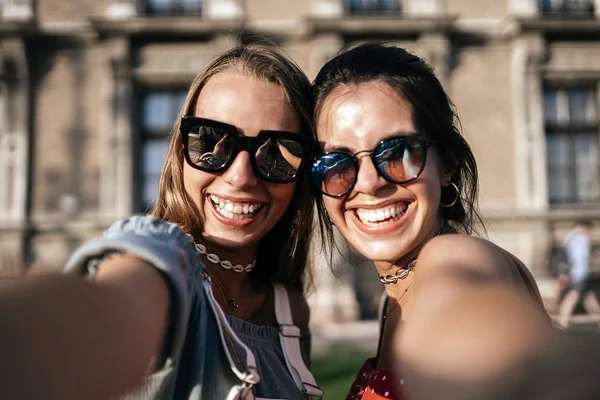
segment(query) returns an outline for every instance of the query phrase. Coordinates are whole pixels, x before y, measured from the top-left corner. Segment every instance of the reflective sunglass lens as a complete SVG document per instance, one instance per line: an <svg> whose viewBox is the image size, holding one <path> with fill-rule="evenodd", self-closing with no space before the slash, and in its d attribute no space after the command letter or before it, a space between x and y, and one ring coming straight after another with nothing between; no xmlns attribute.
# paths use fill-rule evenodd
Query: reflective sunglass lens
<svg viewBox="0 0 600 400"><path fill-rule="evenodd" d="M373 153L373 157L376 161L376 165L381 174L387 179L397 183L409 181L417 177L422 170L425 157L425 146L420 140L403 137L398 138L393 138L385 141L378 146Z"/></svg>
<svg viewBox="0 0 600 400"><path fill-rule="evenodd" d="M209 126L199 126L191 129L187 136L187 149L190 161L194 164L206 170L217 170L223 167L227 162L232 150L231 145L227 142L228 133L224 130Z"/></svg>
<svg viewBox="0 0 600 400"><path fill-rule="evenodd" d="M356 167L352 159L349 155L341 153L331 153L322 156L317 159L313 165L312 170L313 180L322 192L334 196L339 196L347 193L352 187L356 180Z"/></svg>
<svg viewBox="0 0 600 400"><path fill-rule="evenodd" d="M262 176L266 179L276 182L289 182L295 179L302 163L303 158L307 156L305 147L299 142L292 139L287 139L274 137L270 137L257 148L255 155L256 164L258 167Z"/></svg>

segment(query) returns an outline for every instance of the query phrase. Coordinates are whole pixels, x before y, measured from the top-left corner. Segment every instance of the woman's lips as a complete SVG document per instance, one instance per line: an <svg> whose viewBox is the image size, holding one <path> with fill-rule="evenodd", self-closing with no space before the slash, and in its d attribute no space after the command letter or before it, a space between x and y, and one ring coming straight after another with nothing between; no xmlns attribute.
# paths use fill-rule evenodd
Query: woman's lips
<svg viewBox="0 0 600 400"><path fill-rule="evenodd" d="M258 220L264 213L267 207L267 203L261 202L238 202L228 199L224 199L211 193L208 198L211 210L222 223L232 226L246 226Z"/></svg>
<svg viewBox="0 0 600 400"><path fill-rule="evenodd" d="M394 231L404 224L408 217L407 214L410 214L411 203L405 202L399 202L377 208L355 208L346 212L353 224L362 231L369 234L386 234Z"/></svg>

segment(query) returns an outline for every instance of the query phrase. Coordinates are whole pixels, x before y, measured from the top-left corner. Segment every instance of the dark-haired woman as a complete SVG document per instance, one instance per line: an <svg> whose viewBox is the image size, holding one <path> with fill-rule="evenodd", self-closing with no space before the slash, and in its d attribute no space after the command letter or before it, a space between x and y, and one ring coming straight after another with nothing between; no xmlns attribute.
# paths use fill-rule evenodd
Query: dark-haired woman
<svg viewBox="0 0 600 400"><path fill-rule="evenodd" d="M378 44L365 44L341 53L322 68L312 85L316 101L315 124L321 152L312 166L312 178L323 195L317 199L325 238L331 238L332 223L351 245L373 262L387 295L382 310L378 351L376 357L366 361L351 388L347 399L417 399L480 398L457 389L501 371L514 359L527 356L533 337L543 340L543 336L521 334L549 331L551 326L532 276L515 256L486 240L472 236L480 220L477 210L477 168L471 149L461 134L452 104L432 70L423 60L401 48ZM326 239L326 248L334 248Z"/></svg>

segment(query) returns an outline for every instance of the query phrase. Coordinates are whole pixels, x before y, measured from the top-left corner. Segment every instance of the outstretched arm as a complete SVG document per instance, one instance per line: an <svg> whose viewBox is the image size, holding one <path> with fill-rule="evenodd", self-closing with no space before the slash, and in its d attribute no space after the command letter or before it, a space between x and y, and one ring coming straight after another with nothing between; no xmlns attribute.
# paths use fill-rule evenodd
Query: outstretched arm
<svg viewBox="0 0 600 400"><path fill-rule="evenodd" d="M555 341L548 318L539 301L514 274L516 267L508 254L489 242L462 235L446 235L430 241L419 255L413 303L409 321L397 331L396 354L407 397L421 400L438 399L498 399L515 398L514 391L523 389L523 380L551 342Z"/></svg>
<svg viewBox="0 0 600 400"><path fill-rule="evenodd" d="M0 398L11 399L23 398L102 399L112 398L135 388L148 370L153 356L158 354L166 322L169 299L168 287L158 271L148 264L134 257L121 256L110 259L101 266L94 282L71 276L37 276L28 278L3 280L0 284L0 353L2 357L0 368L3 383L0 387Z"/></svg>

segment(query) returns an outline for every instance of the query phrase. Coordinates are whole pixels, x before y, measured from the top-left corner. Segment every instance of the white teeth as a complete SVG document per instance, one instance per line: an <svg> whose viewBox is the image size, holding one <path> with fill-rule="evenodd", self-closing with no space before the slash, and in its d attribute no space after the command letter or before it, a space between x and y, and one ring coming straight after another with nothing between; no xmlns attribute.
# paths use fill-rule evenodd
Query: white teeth
<svg viewBox="0 0 600 400"><path fill-rule="evenodd" d="M361 222L370 224L393 221L399 219L405 212L407 208L407 203L403 203L400 205L396 205L385 208L375 210L371 210L357 209L356 213L359 218Z"/></svg>
<svg viewBox="0 0 600 400"><path fill-rule="evenodd" d="M218 212L222 215L230 219L240 220L250 218L262 207L262 204L238 203L234 203L227 200L220 199L220 198L214 195L208 196Z"/></svg>

